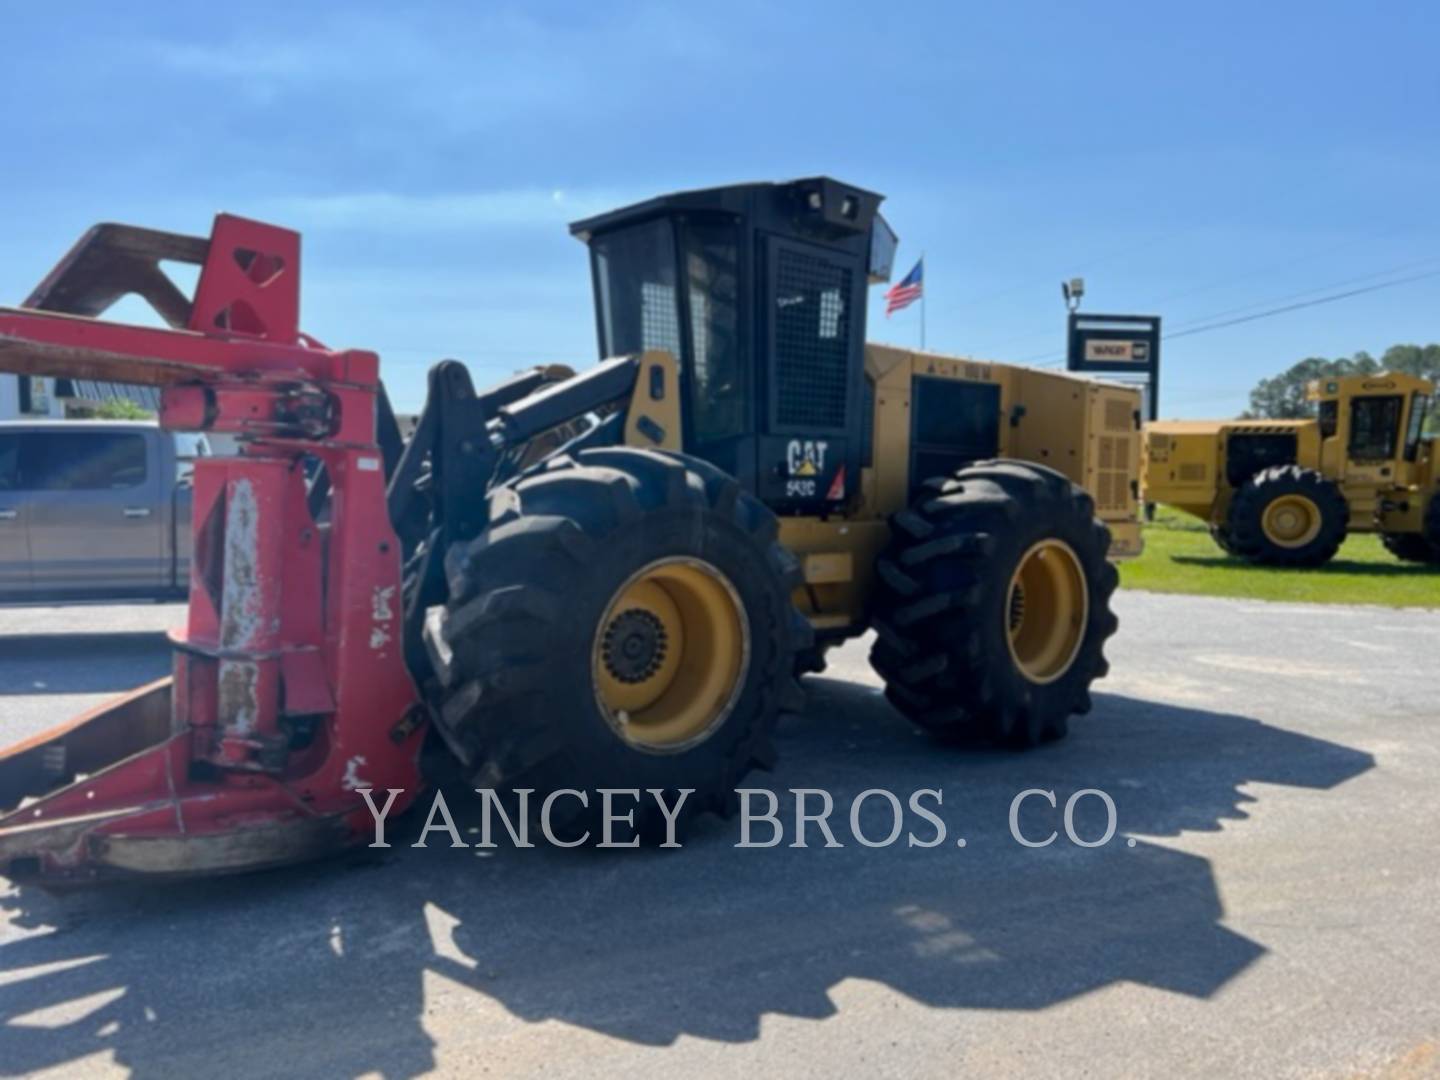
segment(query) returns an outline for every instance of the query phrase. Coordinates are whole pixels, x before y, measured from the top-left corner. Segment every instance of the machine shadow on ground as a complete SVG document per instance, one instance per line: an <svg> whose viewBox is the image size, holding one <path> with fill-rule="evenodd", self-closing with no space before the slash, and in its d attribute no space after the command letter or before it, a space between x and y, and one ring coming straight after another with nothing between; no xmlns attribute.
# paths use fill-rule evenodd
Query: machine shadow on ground
<svg viewBox="0 0 1440 1080"><path fill-rule="evenodd" d="M7 1073L53 1067L106 1051L139 1076L196 1074L229 1057L308 1072L304 1062L323 1062L326 1075L412 1076L434 1066L436 1000L473 1040L513 1035L516 1023L554 1020L638 1044L664 1047L683 1035L730 1042L754 1041L767 1014L820 1019L836 1012L829 993L846 979L874 980L930 1007L1038 1010L1121 980L1206 999L1264 954L1265 946L1228 930L1209 862L1143 839L1221 827L1246 816L1245 784L1291 785L1323 793L1372 767L1370 755L1244 717L1102 695L1068 740L1021 755L982 749L943 749L914 734L871 687L812 678L808 714L781 732L779 769L750 779L755 788L827 788L840 806L832 820L841 848L808 847L737 850L738 822L708 821L680 851L457 850L397 846L312 866L241 879L53 896L25 888L0 895L0 908L15 926L44 931L0 947L0 1062ZM1084 787L1106 790L1116 802L1119 832L1105 847L1086 850L1064 840L1032 851L1011 838L1007 812L1016 793L1031 787L1054 790L1060 802ZM916 788L943 788L947 841L936 849L859 847L846 820L853 796L878 785L905 797ZM1060 828L1060 814L1032 797L1020 825L1031 838ZM1103 805L1092 796L1080 804L1076 831L1090 839L1104 832ZM873 798L860 822L871 837L888 832L890 812ZM478 822L478 799L455 791L449 804L462 828ZM913 815L904 824L923 839L934 831Z"/></svg>
<svg viewBox="0 0 1440 1080"><path fill-rule="evenodd" d="M117 631L101 633L48 633L6 634L0 629L0 695L71 694L121 692L170 673L173 662L165 632L158 631Z"/></svg>

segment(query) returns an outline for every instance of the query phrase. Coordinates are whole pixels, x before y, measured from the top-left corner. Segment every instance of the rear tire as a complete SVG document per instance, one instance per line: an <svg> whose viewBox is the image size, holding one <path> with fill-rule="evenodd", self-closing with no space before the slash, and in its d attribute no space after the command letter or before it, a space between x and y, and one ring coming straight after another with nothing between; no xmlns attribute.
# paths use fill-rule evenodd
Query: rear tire
<svg viewBox="0 0 1440 1080"><path fill-rule="evenodd" d="M1210 535L1217 546L1227 555L1234 556L1238 554L1234 547L1227 529L1223 526L1217 525L1210 525Z"/></svg>
<svg viewBox="0 0 1440 1080"><path fill-rule="evenodd" d="M663 835L663 819L647 789L662 789L672 807L681 788L695 789L682 806L681 824L702 811L728 811L737 782L754 767L773 764L772 732L781 713L801 710L804 697L792 675L796 652L810 646L809 626L789 602L799 575L797 560L778 544L775 516L722 472L692 458L618 447L556 458L544 468L490 493L489 524L475 541L454 546L445 560L451 600L429 612L425 635L439 682L439 729L479 787L533 789L532 812L553 792L568 787L589 793L588 808L569 795L555 803L555 821L567 836L599 828L598 788L641 789L635 828L647 839ZM622 814L634 803L616 802Z"/></svg>
<svg viewBox="0 0 1440 1080"><path fill-rule="evenodd" d="M1421 532L1406 534L1382 533L1382 543L1394 555L1401 560L1423 564L1440 565L1440 492L1431 495L1425 514Z"/></svg>
<svg viewBox="0 0 1440 1080"><path fill-rule="evenodd" d="M1235 491L1225 525L1234 553L1254 563L1292 567L1317 567L1332 559L1347 536L1349 509L1338 486L1317 472L1291 464L1263 469Z"/></svg>
<svg viewBox="0 0 1440 1080"><path fill-rule="evenodd" d="M1095 516L1092 497L1055 470L1021 461L990 461L964 468L952 478L927 481L928 495L892 518L892 539L877 562L872 665L885 681L888 700L922 728L947 741L983 737L1018 747L1065 736L1070 715L1090 711L1089 687L1108 672L1102 646L1118 625L1109 603L1119 575L1106 558L1111 535Z"/></svg>
<svg viewBox="0 0 1440 1080"><path fill-rule="evenodd" d="M1433 545L1420 534L1404 534L1384 533L1381 541L1390 553L1403 561L1425 564L1440 564L1440 546Z"/></svg>

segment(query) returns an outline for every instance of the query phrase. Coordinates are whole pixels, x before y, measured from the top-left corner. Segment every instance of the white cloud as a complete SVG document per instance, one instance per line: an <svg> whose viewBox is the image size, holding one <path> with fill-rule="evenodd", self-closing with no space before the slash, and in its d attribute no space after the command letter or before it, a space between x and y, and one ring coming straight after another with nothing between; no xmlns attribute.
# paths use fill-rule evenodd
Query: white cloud
<svg viewBox="0 0 1440 1080"><path fill-rule="evenodd" d="M315 51L293 43L275 42L260 47L239 43L225 46L169 41L153 43L152 49L158 60L166 67L185 74L231 79L280 78L302 77L314 72L317 68Z"/></svg>
<svg viewBox="0 0 1440 1080"><path fill-rule="evenodd" d="M350 229L385 232L402 232L474 228L555 226L636 201L644 195L630 197L592 193L576 193L537 187L421 195L389 192L365 192L310 196L292 196L261 201L254 209L263 216L302 229Z"/></svg>
<svg viewBox="0 0 1440 1080"><path fill-rule="evenodd" d="M643 72L653 70L701 79L714 70L739 79L746 68L768 68L768 61L757 55L763 43L749 42L737 53L726 35L706 23L717 22L726 33L734 28L718 15L700 21L658 0L583 18L539 15L485 5L397 10L386 14L298 7L296 19L284 27L268 26L264 34L236 28L226 40L200 43L151 38L141 45L161 67L188 79L221 82L242 99L263 107L314 107L329 102L361 107L372 123L383 125L399 114L415 129L455 135L486 131L512 122L538 123L548 116L573 117L602 101L608 123L622 103L641 113L651 105L655 87Z"/></svg>
<svg viewBox="0 0 1440 1080"><path fill-rule="evenodd" d="M189 79L207 79L230 84L235 92L255 104L269 106L288 99L312 105L327 98L378 105L413 114L419 123L445 129L477 130L510 119L518 109L565 109L583 92L581 65L571 62L578 44L573 35L557 35L524 15L480 10L443 34L431 20L321 13L308 26L291 27L289 37L240 32L218 45L154 39L146 44L159 65Z"/></svg>

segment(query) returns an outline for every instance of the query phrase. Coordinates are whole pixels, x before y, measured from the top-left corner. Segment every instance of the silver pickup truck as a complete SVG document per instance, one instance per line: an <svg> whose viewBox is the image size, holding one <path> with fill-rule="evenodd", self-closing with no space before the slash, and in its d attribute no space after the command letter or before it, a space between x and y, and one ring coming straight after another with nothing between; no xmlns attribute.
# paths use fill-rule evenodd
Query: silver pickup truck
<svg viewBox="0 0 1440 1080"><path fill-rule="evenodd" d="M195 458L209 453L204 436L167 433L150 423L113 421L0 421L0 602L119 598L169 598L183 596L188 589L191 542L191 475Z"/></svg>

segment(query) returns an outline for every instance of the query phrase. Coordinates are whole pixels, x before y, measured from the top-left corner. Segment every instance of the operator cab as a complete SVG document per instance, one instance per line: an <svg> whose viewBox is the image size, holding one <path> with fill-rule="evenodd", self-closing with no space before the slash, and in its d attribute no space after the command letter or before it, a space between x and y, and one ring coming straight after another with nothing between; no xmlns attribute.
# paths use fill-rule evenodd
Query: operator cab
<svg viewBox="0 0 1440 1080"><path fill-rule="evenodd" d="M1385 468L1396 462L1415 463L1422 453L1434 388L1428 381L1414 376L1387 372L1376 375L1341 377L1311 382L1307 392L1308 399L1316 403L1322 440L1328 441L1343 436L1345 459L1356 465Z"/></svg>
<svg viewBox="0 0 1440 1080"><path fill-rule="evenodd" d="M782 183L752 183L668 195L572 224L571 231L590 248L600 353L606 358L661 348L676 357L681 373L685 451L715 464L780 512L821 513L842 503L858 487L862 446L862 399L867 282L888 281L897 239L878 211L883 196L821 177Z"/></svg>

